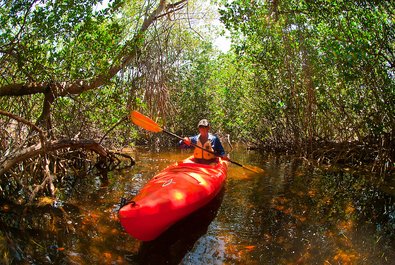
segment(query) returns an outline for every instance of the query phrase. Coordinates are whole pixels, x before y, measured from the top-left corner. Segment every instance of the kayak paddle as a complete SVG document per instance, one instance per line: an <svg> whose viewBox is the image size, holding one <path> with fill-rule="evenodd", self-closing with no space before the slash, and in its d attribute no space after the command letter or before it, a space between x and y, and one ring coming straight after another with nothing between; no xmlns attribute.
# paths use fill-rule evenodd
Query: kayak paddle
<svg viewBox="0 0 395 265"><path fill-rule="evenodd" d="M185 139L181 137L160 127L160 126L151 119L137 111L132 111L129 116L131 120L134 124L147 130L153 132L157 133L159 132L163 132L181 140ZM237 162L228 159L228 161L236 165L256 173L262 173L265 171L264 170L258 167L253 166L249 166L243 165ZM199 148L205 151L214 154L215 156L219 156L217 154L211 151L205 149L195 144L191 143L193 147Z"/></svg>

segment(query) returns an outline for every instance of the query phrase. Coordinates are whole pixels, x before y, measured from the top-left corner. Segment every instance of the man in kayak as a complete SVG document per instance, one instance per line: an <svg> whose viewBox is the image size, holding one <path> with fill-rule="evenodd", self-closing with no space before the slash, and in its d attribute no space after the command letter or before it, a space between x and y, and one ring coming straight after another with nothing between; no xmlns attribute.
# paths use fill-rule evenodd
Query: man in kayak
<svg viewBox="0 0 395 265"><path fill-rule="evenodd" d="M199 134L194 136L189 137L185 137L180 143L181 145L184 144L188 146L196 145L194 152L194 160L199 163L209 164L213 162L216 162L216 158L219 157L228 160L225 151L219 138L215 135L209 133L210 125L207 119L201 119L198 124ZM209 152L207 152L201 149L202 147Z"/></svg>

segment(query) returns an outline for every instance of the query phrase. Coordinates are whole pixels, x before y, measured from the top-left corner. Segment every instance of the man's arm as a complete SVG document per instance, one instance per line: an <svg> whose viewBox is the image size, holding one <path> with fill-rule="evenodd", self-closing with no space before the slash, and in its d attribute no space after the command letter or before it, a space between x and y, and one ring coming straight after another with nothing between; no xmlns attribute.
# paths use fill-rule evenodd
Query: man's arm
<svg viewBox="0 0 395 265"><path fill-rule="evenodd" d="M219 138L217 136L213 136L214 149L215 153L222 157L225 156L226 153Z"/></svg>

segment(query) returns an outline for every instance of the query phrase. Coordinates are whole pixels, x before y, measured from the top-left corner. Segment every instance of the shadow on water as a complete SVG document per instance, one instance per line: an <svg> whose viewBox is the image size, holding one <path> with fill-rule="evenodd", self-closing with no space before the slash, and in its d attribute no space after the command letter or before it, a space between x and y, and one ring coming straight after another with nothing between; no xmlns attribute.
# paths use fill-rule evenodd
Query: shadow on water
<svg viewBox="0 0 395 265"><path fill-rule="evenodd" d="M179 264L186 255L193 247L198 239L206 233L210 224L216 216L224 195L224 187L219 194L215 197L213 201L199 210L172 226L158 238L152 241L142 243L142 244L136 256L131 256L130 260L140 264L150 264L154 265L161 264ZM194 264L199 264L197 260Z"/></svg>

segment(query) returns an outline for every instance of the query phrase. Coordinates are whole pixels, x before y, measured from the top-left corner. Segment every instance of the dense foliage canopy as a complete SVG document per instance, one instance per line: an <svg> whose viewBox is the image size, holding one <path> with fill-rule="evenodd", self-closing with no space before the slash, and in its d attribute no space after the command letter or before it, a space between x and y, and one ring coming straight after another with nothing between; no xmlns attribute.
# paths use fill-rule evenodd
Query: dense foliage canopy
<svg viewBox="0 0 395 265"><path fill-rule="evenodd" d="M395 81L394 77L395 55L394 4L386 1L224 1L224 5L220 8L221 19L232 35L233 51L206 64L205 54L191 66L197 74L192 78L199 78L192 84L202 87L201 95L193 95L198 89L185 88L195 100L199 97L200 112L208 112L210 116L220 128L233 135L268 148L274 147L289 150L298 150L308 154L318 153L320 148L338 149L339 153L332 155L341 158L350 157L360 161L379 160L391 168L395 157L394 141L395 117Z"/></svg>
<svg viewBox="0 0 395 265"><path fill-rule="evenodd" d="M250 89L249 100L253 100L255 128L262 128L259 139L264 139L271 135L283 141L290 140L300 146L305 140L320 139L339 141L363 140L367 137L376 137L392 141L395 121L394 66L395 59L394 46L394 5L387 1L299 1L231 1L221 11L223 21L231 32L235 43L234 47L238 62L242 61L250 67L245 69L250 75L250 79L254 84Z"/></svg>

